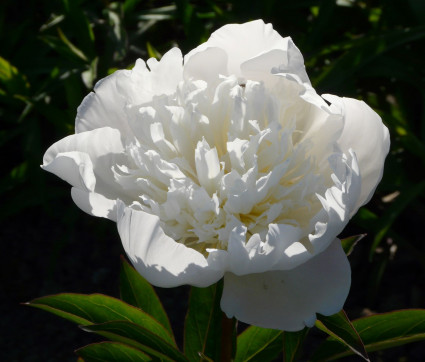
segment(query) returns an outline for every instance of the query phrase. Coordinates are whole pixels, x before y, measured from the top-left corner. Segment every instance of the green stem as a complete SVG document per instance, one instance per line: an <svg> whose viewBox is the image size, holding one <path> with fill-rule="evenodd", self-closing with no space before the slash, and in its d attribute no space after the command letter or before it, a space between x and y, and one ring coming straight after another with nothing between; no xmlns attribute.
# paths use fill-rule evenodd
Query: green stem
<svg viewBox="0 0 425 362"><path fill-rule="evenodd" d="M226 317L225 313L222 312L222 328L221 343L221 347L220 362L228 362L232 361L234 356L233 351L235 347L235 339L236 333L235 335L236 319L230 319Z"/></svg>

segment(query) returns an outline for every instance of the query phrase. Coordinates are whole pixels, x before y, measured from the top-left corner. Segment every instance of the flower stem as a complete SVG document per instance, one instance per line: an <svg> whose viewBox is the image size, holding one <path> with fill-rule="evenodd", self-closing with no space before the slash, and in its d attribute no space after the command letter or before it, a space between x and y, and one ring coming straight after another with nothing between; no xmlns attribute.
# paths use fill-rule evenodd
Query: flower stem
<svg viewBox="0 0 425 362"><path fill-rule="evenodd" d="M233 360L234 356L234 351L236 347L236 322L237 322L235 318L230 319L226 317L225 313L222 312L222 326L221 345L221 349L220 362L229 362Z"/></svg>

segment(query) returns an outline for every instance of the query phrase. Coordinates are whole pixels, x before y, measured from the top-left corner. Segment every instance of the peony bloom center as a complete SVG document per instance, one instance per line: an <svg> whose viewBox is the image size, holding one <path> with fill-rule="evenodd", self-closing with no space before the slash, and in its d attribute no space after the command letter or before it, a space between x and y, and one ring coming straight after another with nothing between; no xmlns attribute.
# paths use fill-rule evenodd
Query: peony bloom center
<svg viewBox="0 0 425 362"><path fill-rule="evenodd" d="M314 227L309 222L322 207L317 194L322 195L330 185L331 170L327 161L319 159L313 154L315 140L310 137L306 137L310 105L299 97L296 88L282 98L281 87L295 86L282 77L282 82L271 89L265 89L263 82L248 80L241 85L235 75L218 78L213 87L204 81L191 79L181 81L173 94L156 98L142 107L126 106L137 138L126 147L127 162L116 165L113 169L116 180L131 198L132 207L159 217L164 232L173 239L205 254L208 249L227 249L230 232L236 227L241 227L245 230L247 240L256 233L264 240L271 224L288 224L300 229L302 236L301 241L307 250L311 250L312 246L307 237ZM321 111L324 118L330 116L325 111Z"/></svg>

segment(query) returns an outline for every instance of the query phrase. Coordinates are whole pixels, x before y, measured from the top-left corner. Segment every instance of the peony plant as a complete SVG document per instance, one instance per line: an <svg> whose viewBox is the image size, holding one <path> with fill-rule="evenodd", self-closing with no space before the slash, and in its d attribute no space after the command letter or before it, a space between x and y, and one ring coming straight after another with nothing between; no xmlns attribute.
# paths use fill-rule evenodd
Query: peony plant
<svg viewBox="0 0 425 362"><path fill-rule="evenodd" d="M328 94L319 96L310 83L301 53L289 37L283 38L268 24L258 20L242 24L229 24L214 32L208 40L184 56L178 48L171 49L160 59L138 60L132 70L120 70L101 80L78 108L74 133L51 146L44 156L42 168L62 178L72 185L71 195L77 206L87 213L116 222L124 250L137 272L153 286L173 287L185 284L206 289L223 280L220 308L227 316L254 326L290 332L302 331L315 325L318 314L324 330L336 334L324 315L343 325L357 338L353 327L341 311L350 289L351 274L348 259L338 236L358 209L369 201L382 176L385 158L390 146L389 132L378 115L365 102Z"/></svg>

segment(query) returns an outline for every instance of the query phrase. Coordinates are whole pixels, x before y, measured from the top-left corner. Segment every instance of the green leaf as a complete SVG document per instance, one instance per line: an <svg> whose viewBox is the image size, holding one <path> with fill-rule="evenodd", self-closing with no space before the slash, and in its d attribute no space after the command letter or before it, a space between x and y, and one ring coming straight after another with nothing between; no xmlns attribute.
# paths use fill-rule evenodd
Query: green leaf
<svg viewBox="0 0 425 362"><path fill-rule="evenodd" d="M167 315L153 287L122 257L122 260L120 276L120 291L121 299L128 303L141 309L154 318L166 328L171 335L173 335L172 329Z"/></svg>
<svg viewBox="0 0 425 362"><path fill-rule="evenodd" d="M221 342L221 331L222 313L220 307L220 300L222 292L222 281L206 288L202 288L192 287L189 300L189 307L185 323L184 346L185 354L190 361L201 361L200 353L215 361L220 360Z"/></svg>
<svg viewBox="0 0 425 362"><path fill-rule="evenodd" d="M412 201L418 198L421 193L425 190L425 181L423 181L407 189L402 191L395 201L389 206L383 216L380 218L379 223L382 225L379 231L375 237L373 242L371 248L369 256L370 260L371 260L376 249L385 235L386 235L392 225L397 218L409 205Z"/></svg>
<svg viewBox="0 0 425 362"><path fill-rule="evenodd" d="M5 59L0 56L0 85L3 85L8 93L13 96L19 95L23 96L28 94L29 84L25 75L21 74L18 69ZM2 93L0 88L0 90L0 96Z"/></svg>
<svg viewBox="0 0 425 362"><path fill-rule="evenodd" d="M360 234L358 235L357 235L345 238L346 239L341 239L341 243L344 251L347 256L349 256L352 252L354 248L360 240L361 240L367 235L365 234Z"/></svg>
<svg viewBox="0 0 425 362"><path fill-rule="evenodd" d="M385 52L398 46L406 44L425 37L425 26L418 26L418 27L406 30L404 29L392 31L360 40L356 42L352 42L352 48L348 51L336 61L315 80L314 86L319 88L323 91L330 89L334 89L345 82L357 72L362 67L372 61Z"/></svg>
<svg viewBox="0 0 425 362"><path fill-rule="evenodd" d="M79 65L86 65L87 63L86 58L77 47L77 53L75 52L65 43L58 37L49 35L41 35L39 38L55 51L59 53L59 59L63 60L67 59ZM81 53L83 56L81 58Z"/></svg>
<svg viewBox="0 0 425 362"><path fill-rule="evenodd" d="M116 342L124 343L144 351L146 353L161 360L180 361L188 361L185 357L176 347L142 326L126 321L113 321L99 324L93 324L79 327L88 332L94 332Z"/></svg>
<svg viewBox="0 0 425 362"><path fill-rule="evenodd" d="M101 342L99 343L90 344L75 351L78 356L83 358L87 362L102 362L106 361L113 362L127 362L150 361L153 359L141 351L127 345L121 343L111 342Z"/></svg>
<svg viewBox="0 0 425 362"><path fill-rule="evenodd" d="M69 49L69 50L79 58L84 61L88 62L88 60L85 54L70 41L63 32L59 26L57 29L59 37L62 41Z"/></svg>
<svg viewBox="0 0 425 362"><path fill-rule="evenodd" d="M235 362L250 361L263 361L272 360L276 358L282 350L283 346L282 337L283 332L278 330L261 328L256 326L250 326L237 337L237 346Z"/></svg>
<svg viewBox="0 0 425 362"><path fill-rule="evenodd" d="M53 295L35 299L27 304L50 312L80 325L88 325L120 320L132 322L150 331L172 345L175 345L174 339L164 327L153 318L141 310L115 298L100 294L93 294L89 295L68 293Z"/></svg>
<svg viewBox="0 0 425 362"><path fill-rule="evenodd" d="M156 48L154 48L150 42L147 42L146 45L148 53L148 56L151 58L161 59L162 55L158 52Z"/></svg>
<svg viewBox="0 0 425 362"><path fill-rule="evenodd" d="M133 13L134 9L138 4L141 0L125 0L123 6L123 11L126 13Z"/></svg>
<svg viewBox="0 0 425 362"><path fill-rule="evenodd" d="M283 332L283 342L284 362L294 362L301 351L302 344L310 328L304 328L303 330L295 332Z"/></svg>
<svg viewBox="0 0 425 362"><path fill-rule="evenodd" d="M402 345L413 342L425 340L425 309L412 309L410 310L403 310L386 313L378 314L358 319L353 322L353 326L358 332L363 342L367 352L373 352ZM334 339L330 337L318 348L313 357L313 361L327 361L336 360L354 353L351 350Z"/></svg>
<svg viewBox="0 0 425 362"><path fill-rule="evenodd" d="M92 20L87 16L83 5L78 1L70 1L68 8L66 12L66 21L69 25L68 29L72 32L73 37L78 40L79 48L86 55L89 60L95 57L96 53L94 41L95 41L95 36L92 28L94 24L91 24Z"/></svg>
<svg viewBox="0 0 425 362"><path fill-rule="evenodd" d="M325 316L318 314L316 324L317 327L326 333L335 338L354 352L363 358L367 361L369 361L367 353L365 349L362 341L358 333L355 328L352 324L343 310L340 311L340 312L331 316Z"/></svg>

